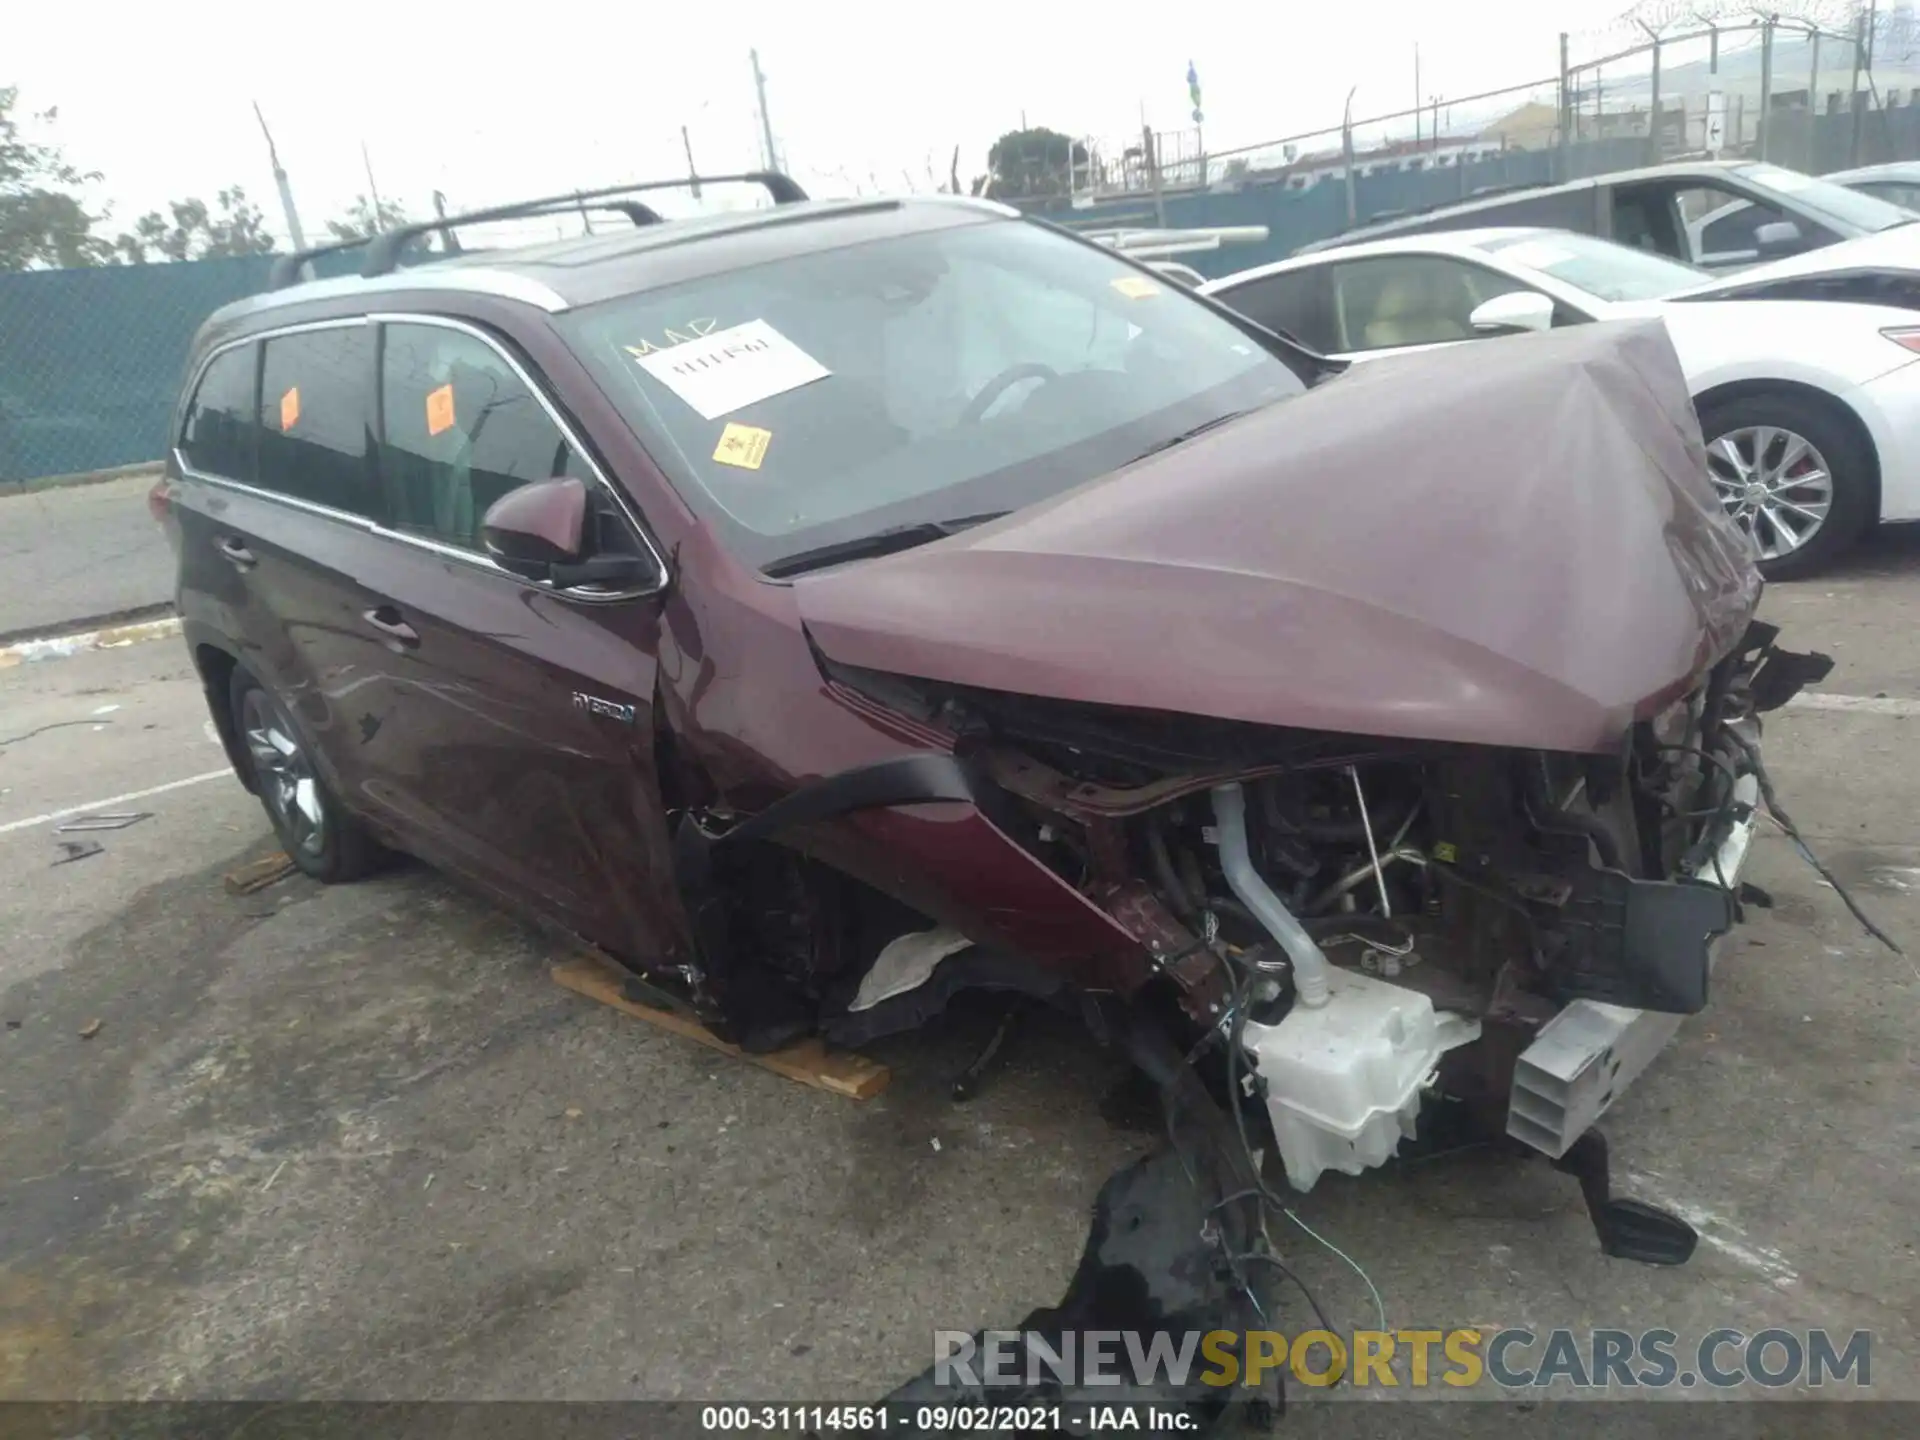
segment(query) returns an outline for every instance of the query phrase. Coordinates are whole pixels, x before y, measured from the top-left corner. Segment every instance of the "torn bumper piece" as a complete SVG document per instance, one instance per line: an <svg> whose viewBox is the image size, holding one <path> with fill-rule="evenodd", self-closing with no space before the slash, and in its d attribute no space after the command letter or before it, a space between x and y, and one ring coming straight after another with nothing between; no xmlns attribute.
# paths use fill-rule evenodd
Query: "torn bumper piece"
<svg viewBox="0 0 1920 1440"><path fill-rule="evenodd" d="M1511 1092L1507 1134L1557 1160L1610 1109L1677 1033L1684 1015L1704 1007L1707 979L1716 955L1718 938L1730 925L1741 871L1756 827L1757 778L1749 774L1738 779L1733 797L1745 810L1705 868L1701 882L1661 889L1697 892L1685 900L1687 917L1664 915L1660 906L1651 906L1651 921L1672 923L1659 935L1629 921L1623 932L1630 960L1643 958L1635 950L1637 936L1653 945L1655 959L1669 987L1686 999L1699 998L1684 1011L1640 1009L1588 998L1576 999L1545 1025L1517 1060ZM1710 920L1715 906L1727 916L1702 942L1697 926L1703 917ZM1696 928L1683 928L1683 918Z"/></svg>

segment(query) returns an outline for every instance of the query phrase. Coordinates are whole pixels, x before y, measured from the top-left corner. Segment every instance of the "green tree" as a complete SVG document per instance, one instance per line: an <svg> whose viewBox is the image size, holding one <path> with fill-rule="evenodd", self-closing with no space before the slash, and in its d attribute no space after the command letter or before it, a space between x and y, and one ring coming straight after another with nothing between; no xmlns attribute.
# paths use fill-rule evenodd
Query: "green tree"
<svg viewBox="0 0 1920 1440"><path fill-rule="evenodd" d="M138 219L131 232L124 232L114 240L114 250L126 264L143 264L151 260L182 261L269 254L275 250L275 238L265 230L263 213L247 199L243 187L235 186L218 191L215 211L199 198L170 202L167 215L155 210Z"/></svg>
<svg viewBox="0 0 1920 1440"><path fill-rule="evenodd" d="M329 230L336 240L346 242L368 239L373 235L410 223L410 218L402 205L395 201L381 200L376 203L365 194L357 196L345 219L327 221Z"/></svg>
<svg viewBox="0 0 1920 1440"><path fill-rule="evenodd" d="M106 217L89 214L76 191L100 178L97 173L81 171L66 161L59 148L24 138L13 113L18 97L17 87L0 87L0 272L50 267L65 268L102 264L111 256L111 246L91 233L93 225ZM49 109L30 118L44 125L57 121L57 110Z"/></svg>
<svg viewBox="0 0 1920 1440"><path fill-rule="evenodd" d="M1070 191L1072 168L1086 165L1088 157L1085 145L1047 127L1033 127L1004 133L989 149L986 196L997 199L1024 198L1066 194Z"/></svg>

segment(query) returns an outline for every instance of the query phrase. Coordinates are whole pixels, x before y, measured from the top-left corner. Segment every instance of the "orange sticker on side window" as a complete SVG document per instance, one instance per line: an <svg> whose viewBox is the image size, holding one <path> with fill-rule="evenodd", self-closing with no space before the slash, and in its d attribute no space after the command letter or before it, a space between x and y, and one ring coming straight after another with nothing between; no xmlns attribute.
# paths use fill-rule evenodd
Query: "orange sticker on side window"
<svg viewBox="0 0 1920 1440"><path fill-rule="evenodd" d="M300 414L300 400L297 386L288 389L280 399L280 429L284 432L290 431L298 421Z"/></svg>
<svg viewBox="0 0 1920 1440"><path fill-rule="evenodd" d="M453 427L456 421L453 386L448 383L428 393L425 404L427 425L430 435L436 436Z"/></svg>

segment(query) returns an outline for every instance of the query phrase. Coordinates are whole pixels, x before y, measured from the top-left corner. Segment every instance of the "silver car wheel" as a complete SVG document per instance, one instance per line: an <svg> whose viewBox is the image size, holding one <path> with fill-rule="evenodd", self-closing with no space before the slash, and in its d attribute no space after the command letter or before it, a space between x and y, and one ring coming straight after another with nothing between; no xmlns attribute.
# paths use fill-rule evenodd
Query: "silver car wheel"
<svg viewBox="0 0 1920 1440"><path fill-rule="evenodd" d="M1825 458L1809 440L1792 430L1770 426L1750 426L1727 431L1708 445L1709 477L1730 515L1753 540L1761 561L1782 558L1806 545L1825 523L1833 502L1833 479Z"/></svg>
<svg viewBox="0 0 1920 1440"><path fill-rule="evenodd" d="M242 726L259 789L287 842L309 857L318 858L326 844L326 814L311 761L283 710L265 690L257 688L247 691L242 706Z"/></svg>

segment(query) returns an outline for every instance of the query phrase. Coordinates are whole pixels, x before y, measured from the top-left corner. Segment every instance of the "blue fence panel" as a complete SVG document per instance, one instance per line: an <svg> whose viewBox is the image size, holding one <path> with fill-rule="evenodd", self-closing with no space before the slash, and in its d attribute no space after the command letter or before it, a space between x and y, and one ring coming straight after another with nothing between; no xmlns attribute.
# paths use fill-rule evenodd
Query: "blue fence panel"
<svg viewBox="0 0 1920 1440"><path fill-rule="evenodd" d="M0 482L87 471L158 458L164 452L168 420L191 336L211 310L265 287L270 260L257 258L0 275Z"/></svg>

